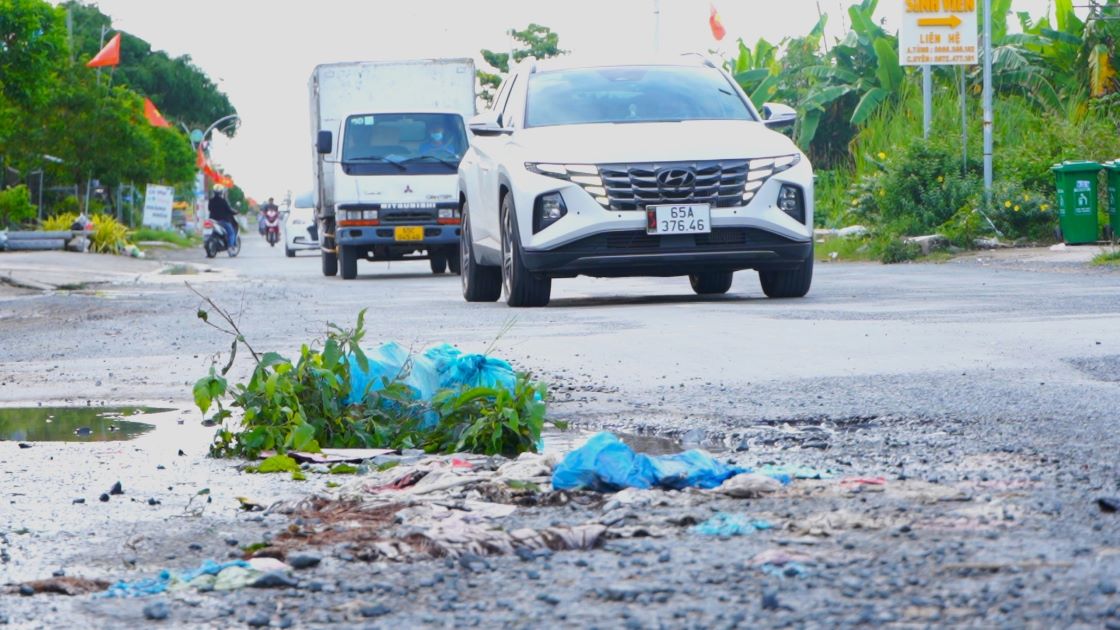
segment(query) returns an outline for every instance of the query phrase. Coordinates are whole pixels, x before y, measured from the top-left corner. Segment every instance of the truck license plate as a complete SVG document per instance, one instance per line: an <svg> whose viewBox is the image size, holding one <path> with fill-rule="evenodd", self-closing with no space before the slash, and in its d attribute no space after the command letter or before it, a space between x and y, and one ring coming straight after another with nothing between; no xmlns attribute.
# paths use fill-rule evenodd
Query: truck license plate
<svg viewBox="0 0 1120 630"><path fill-rule="evenodd" d="M711 232L710 213L710 206L706 204L678 204L674 205L657 205L647 206L647 233L653 235L698 234Z"/></svg>
<svg viewBox="0 0 1120 630"><path fill-rule="evenodd" d="M401 226L394 229L394 237L396 241L422 241L424 237L424 228L421 226Z"/></svg>

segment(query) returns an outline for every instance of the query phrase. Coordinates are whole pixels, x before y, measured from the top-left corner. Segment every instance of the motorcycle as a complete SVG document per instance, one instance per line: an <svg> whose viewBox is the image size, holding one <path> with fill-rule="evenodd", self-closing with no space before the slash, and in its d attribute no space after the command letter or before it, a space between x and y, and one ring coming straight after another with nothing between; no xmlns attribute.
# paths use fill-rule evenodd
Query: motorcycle
<svg viewBox="0 0 1120 630"><path fill-rule="evenodd" d="M266 237L269 244L274 247L279 240L280 236L280 213L278 209L270 208L264 212Z"/></svg>
<svg viewBox="0 0 1120 630"><path fill-rule="evenodd" d="M230 257L234 257L239 254L241 246L241 238L235 238L233 247L228 247L227 242L226 229L222 223L208 219L203 222L204 247L207 258L214 258L220 251L227 251Z"/></svg>

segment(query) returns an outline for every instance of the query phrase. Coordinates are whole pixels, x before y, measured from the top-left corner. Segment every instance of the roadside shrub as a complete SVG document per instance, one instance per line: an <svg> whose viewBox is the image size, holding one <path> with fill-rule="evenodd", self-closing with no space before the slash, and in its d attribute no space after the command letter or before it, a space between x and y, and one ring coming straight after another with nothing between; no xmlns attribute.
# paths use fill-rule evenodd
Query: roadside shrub
<svg viewBox="0 0 1120 630"><path fill-rule="evenodd" d="M56 204L53 211L56 214L60 214L71 213L77 216L81 209L80 201L75 195L69 195Z"/></svg>
<svg viewBox="0 0 1120 630"><path fill-rule="evenodd" d="M36 206L31 203L29 189L24 185L19 185L8 189L0 191L0 225L12 226L20 224L35 218L37 210Z"/></svg>
<svg viewBox="0 0 1120 630"><path fill-rule="evenodd" d="M356 328L345 330L333 325L320 349L303 345L295 362L271 352L259 356L246 344L229 315L219 311L235 336L228 365L220 372L213 369L193 386L195 403L204 415L217 408L209 422L221 424L210 450L215 457L241 456L252 459L264 450L317 452L322 448L418 448L430 452L469 452L510 455L536 450L545 420L547 388L526 374L518 374L513 392L501 387L468 387L438 391L430 403L416 400L412 389L404 383L407 373L385 380L381 389L365 396L359 404L344 404L350 392L350 367L353 363L364 369L369 363L359 344L364 336L364 310L359 314ZM249 381L230 386L223 375L233 363L238 345L248 348L258 362ZM240 422L230 425L231 407L244 410ZM209 323L210 312L199 310L198 317Z"/></svg>
<svg viewBox="0 0 1120 630"><path fill-rule="evenodd" d="M979 205L979 199L976 204L971 203L962 208L936 231L947 238L951 245L962 248L973 248L976 239L995 235L989 223L977 209Z"/></svg>
<svg viewBox="0 0 1120 630"><path fill-rule="evenodd" d="M959 156L947 149L934 143L919 140L908 146L897 157L882 153L878 154L880 171L867 174L857 180L850 189L851 207L849 214L851 219L881 226L885 232L904 235L918 235L930 233L953 216L957 210L968 202L980 188L980 181L971 171L962 177Z"/></svg>
<svg viewBox="0 0 1120 630"><path fill-rule="evenodd" d="M61 231L70 230L72 226L79 216L77 212L65 212L56 214L41 221L40 225L40 229L44 231Z"/></svg>
<svg viewBox="0 0 1120 630"><path fill-rule="evenodd" d="M1054 229L1057 225L1057 211L1048 195L1026 188L1015 182L1002 181L994 184L992 195L992 208L988 215L1005 239L1013 240L1024 239L1031 241L1054 241Z"/></svg>
<svg viewBox="0 0 1120 630"><path fill-rule="evenodd" d="M120 253L128 244L128 229L113 217L106 215L94 215L91 219L94 226L90 239L91 250L98 253Z"/></svg>
<svg viewBox="0 0 1120 630"><path fill-rule="evenodd" d="M884 264L893 264L911 261L918 259L921 255L921 247L915 243L910 243L900 238L890 238L880 247L879 254L880 261Z"/></svg>

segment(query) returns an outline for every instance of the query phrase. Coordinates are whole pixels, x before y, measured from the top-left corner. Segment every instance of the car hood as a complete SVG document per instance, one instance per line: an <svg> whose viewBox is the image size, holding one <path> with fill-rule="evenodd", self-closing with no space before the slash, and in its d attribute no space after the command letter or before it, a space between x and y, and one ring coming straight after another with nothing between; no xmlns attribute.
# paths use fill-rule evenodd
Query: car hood
<svg viewBox="0 0 1120 630"><path fill-rule="evenodd" d="M511 140L522 149L526 161L593 164L682 161L769 157L801 153L789 138L756 122L742 121L686 121L680 122L571 125L520 129Z"/></svg>

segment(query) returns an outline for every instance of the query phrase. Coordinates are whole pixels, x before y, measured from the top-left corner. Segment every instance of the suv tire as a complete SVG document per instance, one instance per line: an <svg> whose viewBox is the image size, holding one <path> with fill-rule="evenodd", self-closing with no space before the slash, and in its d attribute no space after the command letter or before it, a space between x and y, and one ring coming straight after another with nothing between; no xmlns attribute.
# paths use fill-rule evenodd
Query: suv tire
<svg viewBox="0 0 1120 630"><path fill-rule="evenodd" d="M813 273L813 254L811 249L809 255L797 270L770 271L759 271L760 284L766 296L772 298L799 298L804 296L808 293L811 286Z"/></svg>
<svg viewBox="0 0 1120 630"><path fill-rule="evenodd" d="M697 295L709 295L724 294L730 289L733 279L733 272L704 272L697 274L691 274L689 278L692 288Z"/></svg>
<svg viewBox="0 0 1120 630"><path fill-rule="evenodd" d="M506 295L507 304L512 307L544 307L550 302L551 278L543 277L533 273L524 266L519 236L516 226L516 217L511 194L506 194L501 203L501 227L503 263L502 268L502 280Z"/></svg>
<svg viewBox="0 0 1120 630"><path fill-rule="evenodd" d="M467 302L495 302L501 297L502 285L501 271L499 267L484 266L475 261L471 232L468 205L464 203L462 209L462 224L460 240L460 266L462 290L464 298Z"/></svg>

